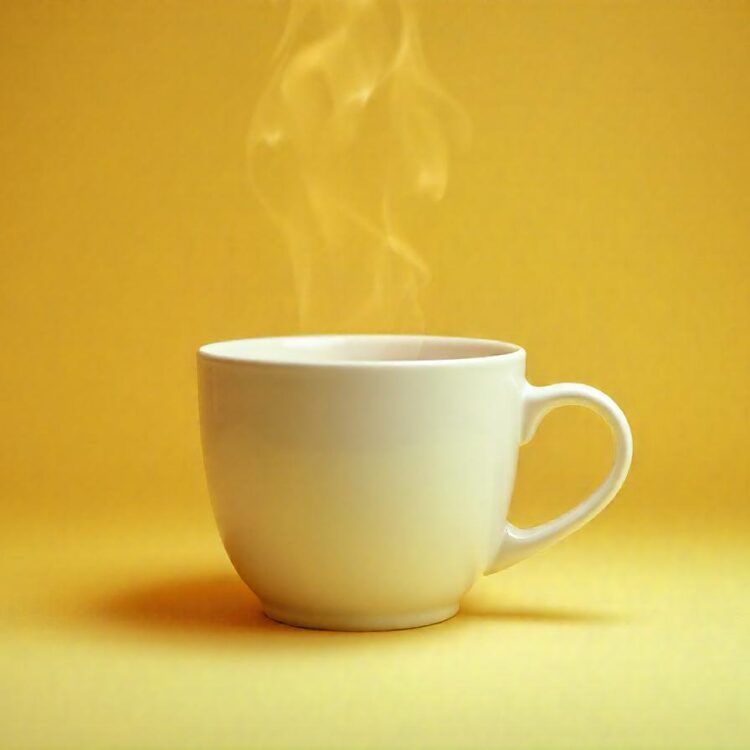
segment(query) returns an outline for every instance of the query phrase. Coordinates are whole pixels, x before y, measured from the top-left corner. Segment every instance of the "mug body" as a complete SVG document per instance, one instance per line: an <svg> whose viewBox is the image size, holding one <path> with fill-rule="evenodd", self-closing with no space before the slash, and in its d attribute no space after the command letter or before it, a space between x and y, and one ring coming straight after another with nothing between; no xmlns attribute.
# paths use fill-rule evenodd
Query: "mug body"
<svg viewBox="0 0 750 750"><path fill-rule="evenodd" d="M203 346L198 353L200 420L205 466L214 513L225 548L237 572L258 597L269 617L292 625L343 630L393 629L434 623L456 614L460 599L485 570L498 550L514 482L520 438L525 352L514 345L484 340L417 336L354 336L306 336L240 340Z"/></svg>

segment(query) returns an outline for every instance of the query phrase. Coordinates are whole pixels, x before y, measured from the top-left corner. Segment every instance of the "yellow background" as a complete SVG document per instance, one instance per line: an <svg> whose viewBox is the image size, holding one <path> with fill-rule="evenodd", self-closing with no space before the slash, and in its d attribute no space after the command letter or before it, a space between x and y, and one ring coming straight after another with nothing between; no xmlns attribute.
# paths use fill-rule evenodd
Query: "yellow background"
<svg viewBox="0 0 750 750"><path fill-rule="evenodd" d="M447 197L413 239L434 273L424 298L427 332L500 338L524 345L532 383L579 380L607 390L629 415L636 442L632 474L616 503L587 530L538 558L476 585L454 621L417 631L363 635L297 631L265 621L225 560L212 524L202 473L197 427L194 350L205 341L297 331L291 272L280 237L248 190L243 139L285 17L285 5L255 2L4 2L0 9L0 439L1 523L0 747L61 747L738 748L750 745L748 646L748 424L750 248L750 6L743 2L430 2L421 4L425 49L438 78L465 106L474 124L473 148L454 162ZM611 452L606 429L587 413L566 410L550 416L522 457L512 516L518 523L538 523L578 500L604 476Z"/></svg>

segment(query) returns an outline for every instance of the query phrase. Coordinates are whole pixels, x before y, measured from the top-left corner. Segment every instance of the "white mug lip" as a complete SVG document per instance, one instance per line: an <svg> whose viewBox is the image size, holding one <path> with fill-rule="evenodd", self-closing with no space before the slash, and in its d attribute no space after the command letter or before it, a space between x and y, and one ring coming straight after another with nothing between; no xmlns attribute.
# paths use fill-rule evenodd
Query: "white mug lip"
<svg viewBox="0 0 750 750"><path fill-rule="evenodd" d="M401 368L452 367L515 361L525 361L526 351L519 345L499 340L484 338L419 334L301 334L233 339L208 343L200 346L197 352L199 359L240 365L263 366L334 368ZM333 359L321 360L305 359L303 355L298 359L277 358L266 356L255 356L245 353L239 355L230 353L224 350L236 348L238 344L299 344L303 353L305 347L336 341L366 341L373 342L378 341L412 341L415 345L425 341L439 345L464 345L485 346L496 351L477 356L451 357L416 359Z"/></svg>

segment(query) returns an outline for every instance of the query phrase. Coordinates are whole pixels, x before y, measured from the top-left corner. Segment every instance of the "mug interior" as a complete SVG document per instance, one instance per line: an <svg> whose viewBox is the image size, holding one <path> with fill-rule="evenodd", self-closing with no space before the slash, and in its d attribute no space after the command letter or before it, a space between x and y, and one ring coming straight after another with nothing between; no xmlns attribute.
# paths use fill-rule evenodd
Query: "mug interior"
<svg viewBox="0 0 750 750"><path fill-rule="evenodd" d="M396 335L313 335L233 340L208 344L201 347L199 353L210 358L237 361L276 363L326 363L330 364L367 363L397 363L434 362L495 357L521 352L520 346L492 340L451 337Z"/></svg>

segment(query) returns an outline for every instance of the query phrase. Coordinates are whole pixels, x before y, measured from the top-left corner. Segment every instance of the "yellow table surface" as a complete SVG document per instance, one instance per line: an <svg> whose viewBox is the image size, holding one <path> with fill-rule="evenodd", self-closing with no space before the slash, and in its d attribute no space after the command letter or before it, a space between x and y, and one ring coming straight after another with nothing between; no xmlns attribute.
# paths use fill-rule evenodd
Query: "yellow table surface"
<svg viewBox="0 0 750 750"><path fill-rule="evenodd" d="M261 614L257 602L231 570L210 523L165 527L107 527L99 521L62 530L38 524L19 529L4 542L3 614L0 635L0 747L9 748L531 748L746 748L750 743L747 576L748 550L738 537L713 538L708 547L698 536L606 535L596 525L536 559L479 582L464 600L460 614L446 623L410 631L355 634L300 630L274 623Z"/></svg>

